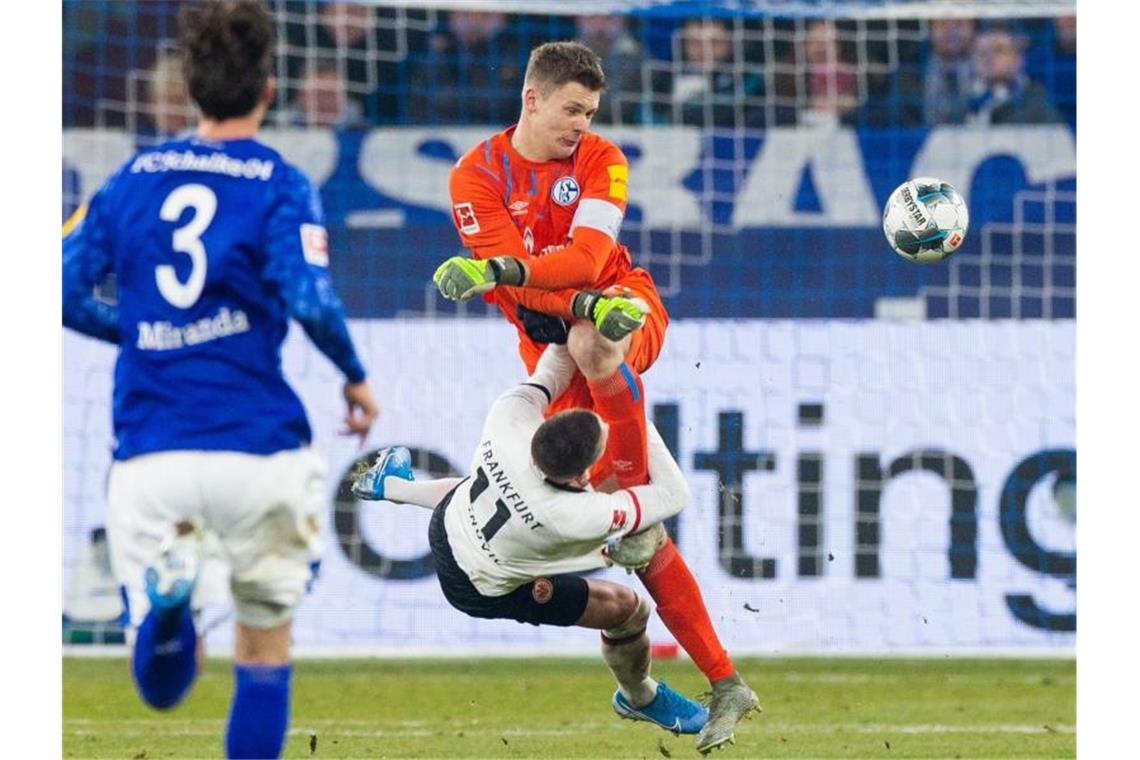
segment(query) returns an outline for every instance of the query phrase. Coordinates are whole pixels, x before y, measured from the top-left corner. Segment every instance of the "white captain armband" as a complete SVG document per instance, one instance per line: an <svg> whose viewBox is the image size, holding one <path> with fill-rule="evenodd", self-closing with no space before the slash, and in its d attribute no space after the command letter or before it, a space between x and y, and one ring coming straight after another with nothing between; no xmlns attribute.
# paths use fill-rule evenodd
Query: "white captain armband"
<svg viewBox="0 0 1140 760"><path fill-rule="evenodd" d="M606 234L612 239L617 240L623 218L623 212L619 207L608 201L594 198L586 198L579 203L570 228L570 235L578 227L586 227L598 230Z"/></svg>

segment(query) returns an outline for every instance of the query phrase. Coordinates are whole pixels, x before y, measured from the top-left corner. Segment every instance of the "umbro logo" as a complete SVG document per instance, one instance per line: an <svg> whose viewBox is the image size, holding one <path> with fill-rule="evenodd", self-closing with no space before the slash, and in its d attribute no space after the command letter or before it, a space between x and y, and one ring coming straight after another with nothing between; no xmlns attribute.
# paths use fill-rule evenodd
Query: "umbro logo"
<svg viewBox="0 0 1140 760"><path fill-rule="evenodd" d="M509 207L510 213L514 215L520 215L525 213L529 206L529 202L524 200L517 200L510 204Z"/></svg>

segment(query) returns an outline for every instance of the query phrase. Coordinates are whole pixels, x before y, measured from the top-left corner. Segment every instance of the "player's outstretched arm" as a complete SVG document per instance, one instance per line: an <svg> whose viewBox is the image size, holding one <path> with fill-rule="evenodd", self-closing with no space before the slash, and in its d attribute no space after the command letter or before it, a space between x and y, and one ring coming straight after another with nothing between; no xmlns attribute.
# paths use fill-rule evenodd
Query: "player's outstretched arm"
<svg viewBox="0 0 1140 760"><path fill-rule="evenodd" d="M590 228L579 228L574 235L574 242L564 248L537 259L531 258L524 259L511 255L471 258L455 256L444 261L435 271L433 280L443 296L451 300L464 301L499 286L525 287L543 290L559 290L586 287L594 283L602 271L614 241L606 234Z"/></svg>

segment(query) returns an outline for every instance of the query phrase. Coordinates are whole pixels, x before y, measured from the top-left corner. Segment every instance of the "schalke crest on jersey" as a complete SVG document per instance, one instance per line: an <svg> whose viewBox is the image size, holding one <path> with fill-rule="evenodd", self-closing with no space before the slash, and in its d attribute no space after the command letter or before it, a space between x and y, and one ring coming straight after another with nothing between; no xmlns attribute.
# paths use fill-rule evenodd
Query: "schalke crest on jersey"
<svg viewBox="0 0 1140 760"><path fill-rule="evenodd" d="M578 198L580 194L580 188L575 178L570 176L565 176L558 179L553 183L551 191L551 198L560 205L564 206L568 206L574 203Z"/></svg>

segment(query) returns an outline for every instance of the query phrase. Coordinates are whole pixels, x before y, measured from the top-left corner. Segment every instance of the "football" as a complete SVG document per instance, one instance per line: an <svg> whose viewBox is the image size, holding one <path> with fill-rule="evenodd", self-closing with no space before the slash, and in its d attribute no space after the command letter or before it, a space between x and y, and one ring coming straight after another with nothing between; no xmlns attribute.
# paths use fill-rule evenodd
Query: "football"
<svg viewBox="0 0 1140 760"><path fill-rule="evenodd" d="M952 185L936 178L921 177L909 180L894 190L886 202L883 217L883 230L889 243L896 253L912 262L931 263L945 259L960 247L965 238L969 221L968 209L962 197Z"/></svg>

